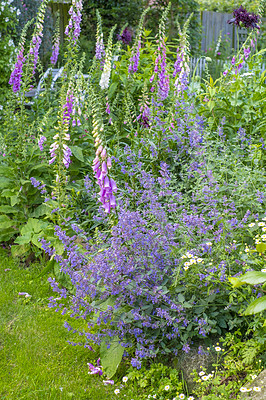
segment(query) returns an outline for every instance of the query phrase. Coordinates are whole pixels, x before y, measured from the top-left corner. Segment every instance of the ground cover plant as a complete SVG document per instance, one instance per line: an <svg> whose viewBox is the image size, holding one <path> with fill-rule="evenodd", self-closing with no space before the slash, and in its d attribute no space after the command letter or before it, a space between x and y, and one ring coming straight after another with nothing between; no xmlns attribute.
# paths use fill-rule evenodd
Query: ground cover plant
<svg viewBox="0 0 266 400"><path fill-rule="evenodd" d="M244 24L249 31L248 39L226 66L219 79L214 81L208 72L202 81L189 68L190 51L189 28L191 15L181 28L177 23L178 46L167 40L166 34L171 4L163 9L157 33L144 29L150 8L145 9L135 32L130 33L126 25L118 31L116 25L106 34L98 11L95 51L90 68L84 72L86 55L80 56L79 49L82 15L82 2L73 0L66 29L66 50L61 78L54 85L49 77L44 81L42 94L29 100L28 93L36 84L36 73L43 75L39 54L47 2L43 0L35 21L30 21L24 28L17 53L17 60L11 74L7 105L3 110L1 134L0 199L1 240L14 257L19 257L27 266L36 258L44 265L41 274L37 267L36 280L46 277L55 294L41 301L63 315L53 318L60 323L65 318L65 338L89 358L88 371L95 380L95 391L104 377L109 395L132 398L187 399L238 398L248 381L265 367L265 311L263 294L265 281L263 234L255 238L257 247L253 244L255 227L265 231L265 213L266 181L262 172L265 162L265 73L261 69L263 50L257 50L257 27L261 17L237 9L238 20L231 23ZM199 355L225 355L213 361L213 365L195 372L195 383L189 386L179 370L173 368L175 360L196 350ZM59 52L59 32L56 28L50 65L56 65ZM88 396L83 390L69 387L70 396ZM27 308L32 299L27 298L20 308L27 318ZM55 385L48 394L63 398L69 394L53 392ZM31 24L33 32L31 39L27 40L27 30ZM44 318L44 309L40 307L40 319ZM20 268L17 276L28 273ZM258 386L253 386L254 393L262 389Z"/></svg>

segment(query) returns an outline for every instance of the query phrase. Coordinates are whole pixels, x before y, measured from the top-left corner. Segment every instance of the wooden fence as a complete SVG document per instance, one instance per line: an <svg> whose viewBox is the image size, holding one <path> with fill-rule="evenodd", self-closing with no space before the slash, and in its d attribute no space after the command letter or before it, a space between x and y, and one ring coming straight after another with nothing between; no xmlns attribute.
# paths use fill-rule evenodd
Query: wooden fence
<svg viewBox="0 0 266 400"><path fill-rule="evenodd" d="M240 47L244 43L247 38L248 33L245 28L238 28L233 24L228 24L228 20L232 19L233 15L232 14L215 12L213 11L204 11L200 13L201 24L202 26L202 35L201 48L204 52L210 48L213 43L217 43L220 33L222 34L222 38L226 37L229 42L231 48L237 49L238 45L238 39ZM266 18L262 18L262 23L265 24L266 22Z"/></svg>

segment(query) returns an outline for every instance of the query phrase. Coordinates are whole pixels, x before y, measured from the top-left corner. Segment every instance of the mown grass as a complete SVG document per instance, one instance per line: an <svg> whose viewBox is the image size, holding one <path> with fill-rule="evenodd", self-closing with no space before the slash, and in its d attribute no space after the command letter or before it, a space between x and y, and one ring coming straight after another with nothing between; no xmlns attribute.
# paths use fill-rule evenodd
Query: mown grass
<svg viewBox="0 0 266 400"><path fill-rule="evenodd" d="M5 251L0 251L0 400L25 400L63 400L67 399L84 400L110 400L119 397L132 399L122 392L119 396L114 395L114 390L117 386L108 387L103 385L101 377L88 375L88 368L87 363L95 359L98 355L80 346L70 346L66 340L73 340L72 334L63 327L65 317L47 307L48 299L53 293L47 280L47 276L39 277L42 267L35 264L28 267L19 264L7 255ZM19 292L27 292L32 296L28 299L18 295Z"/></svg>

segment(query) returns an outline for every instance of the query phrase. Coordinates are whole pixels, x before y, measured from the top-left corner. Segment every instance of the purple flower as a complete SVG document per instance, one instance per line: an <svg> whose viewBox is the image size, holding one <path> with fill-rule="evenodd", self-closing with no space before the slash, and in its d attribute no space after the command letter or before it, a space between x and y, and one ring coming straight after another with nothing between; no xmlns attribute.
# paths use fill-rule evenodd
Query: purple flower
<svg viewBox="0 0 266 400"><path fill-rule="evenodd" d="M117 35L117 39L127 45L132 41L132 35L129 29L126 27L120 36L120 34Z"/></svg>
<svg viewBox="0 0 266 400"><path fill-rule="evenodd" d="M68 24L65 30L65 33L74 44L75 45L79 37L81 30L80 23L81 25L82 15L81 13L83 5L82 4L82 0L72 0L72 6L71 6L69 11L70 19Z"/></svg>
<svg viewBox="0 0 266 400"><path fill-rule="evenodd" d="M55 41L53 45L52 52L52 54L50 58L51 64L54 65L58 62L57 61L59 53L60 38L58 35L58 37Z"/></svg>
<svg viewBox="0 0 266 400"><path fill-rule="evenodd" d="M17 60L15 64L14 70L12 72L9 81L9 83L12 87L13 92L15 93L19 91L21 86L22 75L23 69L23 64L25 61L25 59L23 55L24 49L23 45L22 45L18 53Z"/></svg>
<svg viewBox="0 0 266 400"><path fill-rule="evenodd" d="M254 28L260 29L260 28L259 24L260 20L259 16L253 13L254 12L250 13L245 9L241 5L239 8L234 10L233 13L234 18L233 18L227 22L230 24L234 24L239 27L243 24L245 28L249 29L247 28L256 29Z"/></svg>
<svg viewBox="0 0 266 400"><path fill-rule="evenodd" d="M43 145L46 140L47 140L45 136L41 136L41 137L38 142L38 145L41 151L43 151Z"/></svg>

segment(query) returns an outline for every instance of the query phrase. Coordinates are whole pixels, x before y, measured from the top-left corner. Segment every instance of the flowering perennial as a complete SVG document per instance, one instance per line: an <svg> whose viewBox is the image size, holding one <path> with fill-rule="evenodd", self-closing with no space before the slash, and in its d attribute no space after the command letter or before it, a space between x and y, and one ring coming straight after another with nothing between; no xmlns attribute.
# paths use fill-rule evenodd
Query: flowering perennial
<svg viewBox="0 0 266 400"><path fill-rule="evenodd" d="M80 36L81 28L80 26L82 18L82 9L83 7L82 0L72 0L72 4L69 10L70 19L68 24L65 30L65 34L69 37L69 40L76 44L79 37Z"/></svg>
<svg viewBox="0 0 266 400"><path fill-rule="evenodd" d="M137 72L139 64L140 53L141 45L141 36L142 38L144 20L145 16L149 10L149 8L145 9L141 16L135 40L131 50L131 56L129 62L128 72L129 74L133 74Z"/></svg>
<svg viewBox="0 0 266 400"><path fill-rule="evenodd" d="M245 28L258 29L260 28L259 24L260 20L259 16L253 13L254 12L250 13L245 9L241 5L239 8L234 10L233 13L234 18L230 19L228 22L230 24L234 24L239 27L240 27L242 23Z"/></svg>
<svg viewBox="0 0 266 400"><path fill-rule="evenodd" d="M107 49L106 50L105 60L103 70L99 84L102 90L103 89L108 89L111 72L112 49L112 47L113 33L116 27L117 26L114 26L111 31L109 36Z"/></svg>
<svg viewBox="0 0 266 400"><path fill-rule="evenodd" d="M151 84L153 82L156 75L157 78L158 99L162 101L168 97L169 89L170 89L169 84L169 75L167 72L166 54L165 21L171 5L168 5L163 14L159 28L159 41L155 63L154 73L150 79Z"/></svg>

